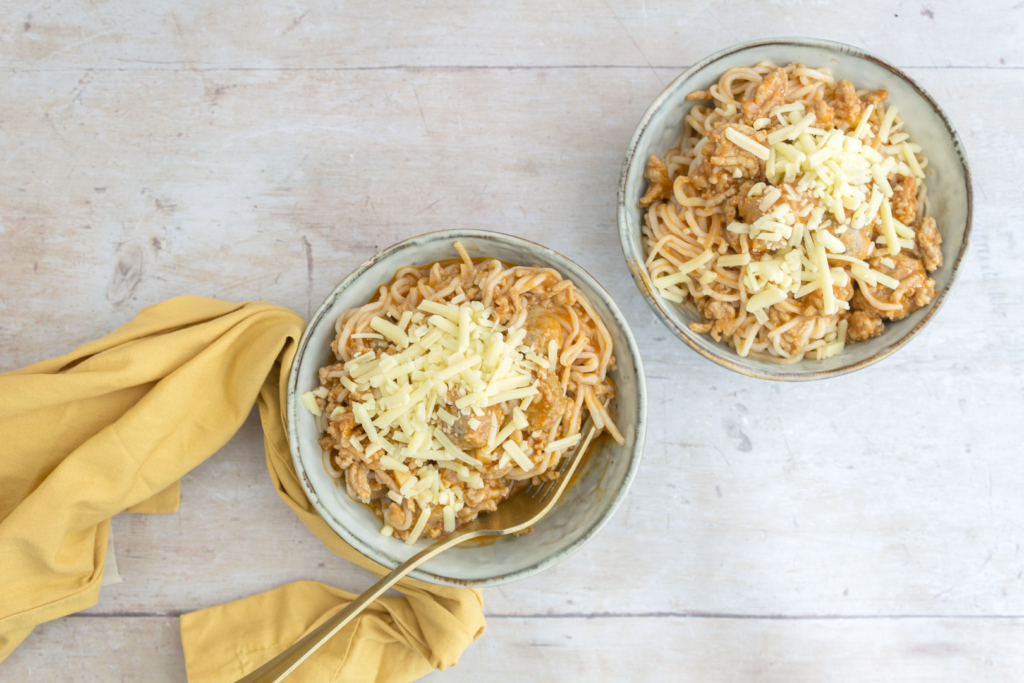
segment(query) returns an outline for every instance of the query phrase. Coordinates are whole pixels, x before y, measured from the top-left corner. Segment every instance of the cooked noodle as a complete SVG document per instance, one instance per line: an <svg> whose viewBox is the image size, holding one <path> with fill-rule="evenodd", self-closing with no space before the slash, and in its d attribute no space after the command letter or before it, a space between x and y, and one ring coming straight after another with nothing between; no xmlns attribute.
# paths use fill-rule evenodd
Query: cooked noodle
<svg viewBox="0 0 1024 683"><path fill-rule="evenodd" d="M899 320L933 300L935 283L926 275L942 265L941 241L923 178L929 161L909 139L899 111L885 106L886 91L855 91L849 81L836 81L829 69L790 64L780 69L769 62L727 70L711 88L688 96L697 101L684 118L681 140L660 159L652 156L645 175L650 182L644 199L643 236L647 268L660 296L697 313L705 322L689 324L691 329L727 343L741 354L785 364L839 354L845 343L861 341L882 333L885 320Z"/></svg>
<svg viewBox="0 0 1024 683"><path fill-rule="evenodd" d="M336 338L331 346L338 362L320 369L321 387L302 400L315 400L326 430L319 443L329 456L328 472L344 479L348 495L369 504L383 520L383 533L408 540L439 537L498 505L522 486L558 477L557 465L577 439L585 413L621 445L624 440L602 402L613 397L616 389L607 372L615 367L611 336L584 294L553 269L507 265L495 259L472 260L458 241L459 259L400 269L369 304L343 312L335 323ZM502 401L489 407L458 407L456 401L471 401L487 379L487 372L463 371L429 393L425 425L404 417L371 436L358 418L359 405L399 404L409 387L381 378L379 388L367 384L365 371L389 356L404 359L397 343L377 331L395 335L389 324L410 332L409 340L432 340L422 331L451 325L424 313L425 301L460 307L478 318L473 328L485 343L516 338L521 345L509 355L529 371L521 383L537 389L529 398ZM431 353L423 351L409 377L424 380L427 389L431 363L453 363L463 357L448 350L440 361L437 341ZM449 460L443 449L467 456L465 461ZM438 438L423 440L415 433L422 427ZM503 433L507 445L503 456L495 442Z"/></svg>

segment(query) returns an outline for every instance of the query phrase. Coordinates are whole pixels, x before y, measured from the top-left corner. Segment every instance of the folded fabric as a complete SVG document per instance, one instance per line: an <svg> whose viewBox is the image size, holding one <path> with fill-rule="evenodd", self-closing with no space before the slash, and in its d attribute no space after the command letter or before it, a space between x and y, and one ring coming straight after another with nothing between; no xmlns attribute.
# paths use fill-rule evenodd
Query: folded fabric
<svg viewBox="0 0 1024 683"><path fill-rule="evenodd" d="M264 303L237 304L197 297L180 297L146 308L126 326L65 356L0 375L0 662L38 625L97 603L111 517L119 512L176 512L180 478L223 446L239 428L257 400L263 425L268 471L278 494L334 553L381 575L386 571L345 544L315 512L303 494L290 458L283 409L287 375L304 322L294 312ZM397 585L406 598L381 598L292 674L294 681L408 681L455 664L463 650L484 632L481 593L406 580ZM190 683L229 683L253 670L347 604L353 595L315 582L296 582L250 598L184 615L180 625Z"/></svg>

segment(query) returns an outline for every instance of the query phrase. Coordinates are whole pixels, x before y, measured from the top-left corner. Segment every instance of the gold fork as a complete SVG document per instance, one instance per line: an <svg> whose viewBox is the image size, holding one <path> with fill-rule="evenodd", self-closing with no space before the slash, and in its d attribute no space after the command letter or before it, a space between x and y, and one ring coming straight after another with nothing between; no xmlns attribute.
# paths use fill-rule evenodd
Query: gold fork
<svg viewBox="0 0 1024 683"><path fill-rule="evenodd" d="M499 505L496 511L484 514L447 537L436 542L410 558L381 579L342 610L273 659L235 683L279 683L370 604L411 571L423 563L455 545L474 538L489 536L502 536L524 531L536 523L551 510L565 489L596 432L592 422L588 420L583 431L585 435L570 454L564 457L557 478L533 485Z"/></svg>

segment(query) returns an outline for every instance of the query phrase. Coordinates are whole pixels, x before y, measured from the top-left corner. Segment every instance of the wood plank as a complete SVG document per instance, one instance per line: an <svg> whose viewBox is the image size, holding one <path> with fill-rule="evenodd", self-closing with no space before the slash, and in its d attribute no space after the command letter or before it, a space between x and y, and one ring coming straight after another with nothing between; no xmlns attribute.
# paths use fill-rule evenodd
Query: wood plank
<svg viewBox="0 0 1024 683"><path fill-rule="evenodd" d="M97 683L135 681L151 683L184 683L186 679L178 619L170 617L140 618L102 618L68 617L41 625L0 665L0 681L62 681L66 683Z"/></svg>
<svg viewBox="0 0 1024 683"><path fill-rule="evenodd" d="M721 5L578 0L568 3L334 3L217 5L189 0L175 4L111 2L89 7L8 2L0 41L0 371L57 355L128 320L140 307L185 292L234 299L266 299L308 314L345 274L381 247L414 234L458 225L522 234L563 252L597 275L620 304L642 346L650 389L652 423L642 471L620 513L585 550L540 577L485 592L489 631L452 670L427 680L694 680L835 681L888 680L1013 680L1022 666L1024 502L1020 502L1024 340L1012 313L1024 304L1021 242L1013 218L1024 200L1014 163L1024 152L1015 113L1024 105L1024 12L1012 1L980 10L970 3L864 2L854 11L832 0L811 5L745 0ZM904 67L942 103L964 138L976 177L975 238L955 294L921 338L878 367L824 383L784 387L743 378L711 365L676 342L648 311L623 267L615 231L615 190L623 151L641 112L682 67L735 41L784 34L821 35L859 45ZM333 556L298 522L267 485L258 420L253 415L232 442L184 480L181 513L171 516L121 515L113 521L123 583L107 587L90 613L42 625L0 668L0 680L184 681L177 615L304 578L359 591L371 584L371 575Z"/></svg>
<svg viewBox="0 0 1024 683"><path fill-rule="evenodd" d="M1008 1L979 11L972 3L951 3L872 0L851 5L835 0L802 4L749 0L727 3L653 3L642 0L551 2L404 3L393 0L371 3L277 3L267 0L238 5L206 3L194 0L168 5L152 2L111 2L95 7L9 2L6 26L0 33L0 55L19 69L159 69L179 67L205 69L377 68L398 65L421 67L478 66L574 66L583 65L676 66L690 64L733 43L772 36L817 36L861 46L902 66L1024 66L1024 48L1015 38L1024 31L1024 12Z"/></svg>
<svg viewBox="0 0 1024 683"><path fill-rule="evenodd" d="M89 339L129 319L140 306L185 292L235 299L264 299L309 314L344 275L381 248L411 235L458 225L515 232L537 238L569 255L623 271L613 222L614 185L625 144L640 114L661 86L649 70L627 80L614 70L554 71L517 70L448 72L152 73L110 72L0 75L0 96L10 103L5 142L8 162L2 169L0 255L8 285L0 296L0 367L16 367ZM65 294L59 314L46 302L54 286ZM579 231L585 231L594 257L580 249Z"/></svg>
<svg viewBox="0 0 1024 683"><path fill-rule="evenodd" d="M638 326L652 323L622 264L614 227L615 189L621 156L639 115L675 70L665 69L660 80L647 70L625 76L614 70L541 71L202 73L140 74L117 72L0 75L0 94L7 103L0 201L0 256L6 285L0 293L0 367L13 368L70 348L127 321L139 307L185 291L233 299L262 298L308 314L343 275L381 247L410 235L457 225L516 232L542 241L596 272ZM1013 113L1024 98L1024 81L987 71L965 80L959 72L923 70L913 73L941 99L963 131L969 153L987 161L976 166L979 201L975 247L959 291L984 280L990 308L1019 302L1019 271L1000 267L1014 262L1020 248L1002 215L1019 205L1022 191L1010 163L1021 142L1002 133L1014 127ZM998 94L1006 102L981 119L979 104ZM48 302L51 290L59 287L65 304L58 314ZM931 329L953 321L945 314Z"/></svg>
<svg viewBox="0 0 1024 683"><path fill-rule="evenodd" d="M899 355L875 368L825 383L785 387L746 379L712 366L679 344L654 320L625 271L614 229L614 195L621 154L640 112L674 72L579 70L155 73L104 72L0 75L0 95L8 105L0 182L0 255L5 279L0 295L0 367L12 368L65 351L128 320L140 306L185 292L235 299L266 299L306 313L351 269L384 245L421 232L459 225L515 232L564 252L598 275L625 311L641 344L650 383L652 424L644 466L626 505L593 544L561 566L530 581L488 592L488 612L503 614L562 614L634 611L775 615L1024 614L1019 548L1024 532L1023 474L1017 464L1024 342L1017 334L980 334L983 329L1007 330L1006 313L1024 303L1019 245L1010 216L1023 199L1010 162L1021 152L1012 113L1024 99L1024 81L986 70L965 79L955 70L919 70L912 74L938 96L962 131L976 167L979 200L975 240L956 293L929 329ZM116 520L125 583L103 593L98 612L174 614L227 601L298 578L317 578L358 590L370 579L324 551L267 488L258 426L252 420L230 446L186 480L182 514L171 517L132 516ZM139 280L121 276L140 263ZM988 106L996 92L1006 106ZM839 405L831 418L819 407Z"/></svg>
<svg viewBox="0 0 1024 683"><path fill-rule="evenodd" d="M481 679L536 681L572 680L659 681L697 680L708 683L753 679L764 683L807 681L841 683L883 679L897 683L922 681L1004 681L1016 679L1024 662L1021 649L1010 645L1024 637L1024 623L1019 619L928 619L780 620L764 619L640 618L523 618L491 619L485 636L467 650L457 666L421 679L426 683L477 681ZM180 683L185 680L177 618L69 617L39 627L0 668L4 681L59 680L71 683L142 680L158 683Z"/></svg>
<svg viewBox="0 0 1024 683"><path fill-rule="evenodd" d="M673 618L606 619L602 618L532 619L491 619L486 636L467 650L457 667L423 678L424 683L457 683L510 672L521 681L592 680L649 682L672 681L788 683L811 681L818 683L855 683L881 679L895 683L929 681L1007 681L1017 679L1024 660L1020 648L1006 646L1024 635L1024 624L1019 620L937 620L933 619L793 620Z"/></svg>

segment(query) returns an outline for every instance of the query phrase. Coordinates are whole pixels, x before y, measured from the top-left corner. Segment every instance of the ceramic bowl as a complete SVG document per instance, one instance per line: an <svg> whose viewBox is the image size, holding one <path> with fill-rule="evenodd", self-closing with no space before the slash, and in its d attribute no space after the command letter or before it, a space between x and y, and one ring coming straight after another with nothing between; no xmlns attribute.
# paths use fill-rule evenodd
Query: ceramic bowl
<svg viewBox="0 0 1024 683"><path fill-rule="evenodd" d="M292 457L306 494L319 513L343 540L378 563L392 569L431 542L423 539L412 546L380 534L380 522L366 506L350 498L323 467L314 417L304 408L297 396L318 386L318 368L335 360L329 346L335 335L335 320L343 311L367 303L380 285L389 281L400 267L426 264L457 256L453 243L460 239L472 255L494 257L509 263L550 267L569 279L587 296L613 337L617 369L610 373L619 391L612 412L627 443L621 447L607 437L596 440L579 473L555 508L528 534L518 537L502 537L482 544L474 541L451 549L411 573L411 577L439 584L481 587L506 583L531 576L565 559L589 541L610 518L624 498L639 466L643 447L647 413L645 381L637 345L621 311L597 281L569 259L545 247L510 235L474 230L449 230L415 237L385 249L343 280L319 307L302 336L290 374L286 407Z"/></svg>
<svg viewBox="0 0 1024 683"><path fill-rule="evenodd" d="M643 116L630 141L622 170L618 198L618 230L626 262L640 291L659 319L680 339L704 357L734 371L756 378L789 381L824 379L864 368L889 356L909 342L939 311L951 290L968 245L972 218L972 193L971 174L963 145L953 126L936 101L901 70L858 48L823 40L798 38L776 38L742 43L705 58L674 80L657 98ZM930 160L925 174L934 215L943 238L944 265L929 275L937 282L935 302L898 322L886 322L885 333L868 341L847 346L841 354L822 361L805 360L789 366L742 356L726 344L716 342L708 335L691 332L689 322L704 322L694 307L678 306L657 295L645 266L645 254L641 243L642 211L638 204L648 185L643 175L650 155L661 156L678 142L684 117L694 103L686 101L686 94L712 86L728 68L751 65L767 59L779 65L801 62L811 67L829 67L837 79L846 78L858 88L889 90L889 101L897 104L913 140L921 145Z"/></svg>

